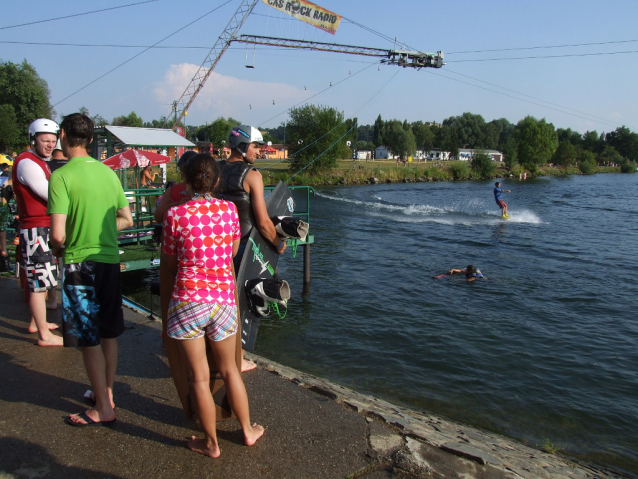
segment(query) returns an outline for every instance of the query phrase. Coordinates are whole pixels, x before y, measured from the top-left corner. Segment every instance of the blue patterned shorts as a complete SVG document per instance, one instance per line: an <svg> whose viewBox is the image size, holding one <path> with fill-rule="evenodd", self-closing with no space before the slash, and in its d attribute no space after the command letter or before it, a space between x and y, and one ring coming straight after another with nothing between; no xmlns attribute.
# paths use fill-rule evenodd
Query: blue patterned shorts
<svg viewBox="0 0 638 479"><path fill-rule="evenodd" d="M100 345L100 338L115 338L121 335L124 329L122 302L120 268L120 264L108 264L91 261L87 261L79 263L63 265L62 286L63 328L64 347L86 347Z"/></svg>

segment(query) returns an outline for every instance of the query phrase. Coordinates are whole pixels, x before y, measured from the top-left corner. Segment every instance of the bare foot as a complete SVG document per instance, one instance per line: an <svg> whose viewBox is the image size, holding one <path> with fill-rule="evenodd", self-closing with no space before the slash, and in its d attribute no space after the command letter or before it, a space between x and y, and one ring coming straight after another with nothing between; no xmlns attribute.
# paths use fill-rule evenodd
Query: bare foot
<svg viewBox="0 0 638 479"><path fill-rule="evenodd" d="M63 339L62 337L51 334L49 339L45 340L38 339L37 344L39 346L47 347L45 346L63 346Z"/></svg>
<svg viewBox="0 0 638 479"><path fill-rule="evenodd" d="M59 328L59 325L55 323L47 323L47 326L49 330L55 330ZM28 330L28 332L33 334L38 332L37 326L33 325L29 325Z"/></svg>
<svg viewBox="0 0 638 479"><path fill-rule="evenodd" d="M262 437L265 431L264 427L255 423L252 426L250 431L244 431L244 440L246 446L251 446L255 444L260 437Z"/></svg>
<svg viewBox="0 0 638 479"><path fill-rule="evenodd" d="M187 446L191 451L206 455L210 457L215 458L219 457L221 454L219 447L216 445L207 446L205 439L197 439L196 436L192 436L190 441L187 442Z"/></svg>
<svg viewBox="0 0 638 479"><path fill-rule="evenodd" d="M94 392L90 390L87 390L87 391L84 396L84 397L89 403L90 404L95 405L96 401ZM110 398L111 406L114 410L115 409L115 405L112 397Z"/></svg>
<svg viewBox="0 0 638 479"><path fill-rule="evenodd" d="M257 364L254 361L246 359L242 359L242 363L241 372L245 372L250 371L257 368Z"/></svg>

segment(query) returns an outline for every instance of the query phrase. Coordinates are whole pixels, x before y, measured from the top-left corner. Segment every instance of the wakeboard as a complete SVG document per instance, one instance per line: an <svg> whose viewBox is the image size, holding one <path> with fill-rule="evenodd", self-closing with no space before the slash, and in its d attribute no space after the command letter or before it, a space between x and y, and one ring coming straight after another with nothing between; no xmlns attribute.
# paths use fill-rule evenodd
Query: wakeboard
<svg viewBox="0 0 638 479"><path fill-rule="evenodd" d="M242 326L242 346L244 350L253 351L260 322L261 316L252 311L249 305L245 290L246 281L258 278L271 279L275 276L277 264L280 255L275 247L268 240L264 239L257 228L253 226L237 274L237 292L239 299L239 309ZM291 191L283 182L279 182L266 200L266 206L269 217L278 216L292 216L294 209L294 202Z"/></svg>

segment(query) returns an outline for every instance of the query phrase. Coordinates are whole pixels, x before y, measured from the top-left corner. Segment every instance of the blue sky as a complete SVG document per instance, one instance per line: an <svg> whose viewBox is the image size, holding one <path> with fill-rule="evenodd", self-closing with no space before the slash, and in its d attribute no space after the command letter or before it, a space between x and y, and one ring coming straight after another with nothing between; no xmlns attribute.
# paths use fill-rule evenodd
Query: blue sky
<svg viewBox="0 0 638 479"><path fill-rule="evenodd" d="M338 108L347 117L358 117L360 124L372 124L379 113L385 119L437 121L469 111L490 120L504 117L515 124L528 114L583 133L588 130L609 131L623 125L638 132L638 105L635 86L638 72L638 35L635 31L638 3L633 0L489 1L450 0L435 2L411 0L384 1L372 0L322 0L315 3L344 17L336 35L331 35L281 13L259 1L240 33L338 43L388 49L396 48L391 38L412 48L429 52L444 51L447 64L441 69L416 70L377 64L369 57L232 44L187 113L186 124L204 124L221 116L260 126L276 127L287 119L287 109L306 102ZM5 2L0 20L0 60L16 62L28 60L48 83L57 114L70 114L83 106L109 120L134 111L146 121L170 114L172 100L177 100L238 7L240 0L162 0L81 16L70 15L131 4L144 0L108 0L98 3L69 0L58 2L31 0L27 11L23 2ZM87 87L91 82L139 53L134 59ZM96 46L63 46L54 44L125 45L130 47ZM158 46L184 47L144 49L175 33ZM23 26L19 25L58 17L68 18Z"/></svg>

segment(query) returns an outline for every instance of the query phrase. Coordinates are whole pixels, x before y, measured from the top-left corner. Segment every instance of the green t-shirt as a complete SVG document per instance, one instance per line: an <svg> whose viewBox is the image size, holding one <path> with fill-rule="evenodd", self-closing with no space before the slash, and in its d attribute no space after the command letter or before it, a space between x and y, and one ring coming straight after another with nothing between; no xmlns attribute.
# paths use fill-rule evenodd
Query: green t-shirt
<svg viewBox="0 0 638 479"><path fill-rule="evenodd" d="M65 262L69 264L90 261L113 264L119 263L118 234L116 224L116 211L129 205L118 177L109 167L90 157L77 157L72 159L63 167L53 172L49 180L48 214L66 214L66 235L64 255Z"/></svg>

